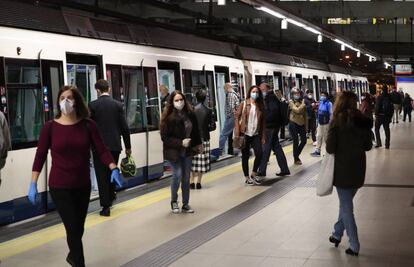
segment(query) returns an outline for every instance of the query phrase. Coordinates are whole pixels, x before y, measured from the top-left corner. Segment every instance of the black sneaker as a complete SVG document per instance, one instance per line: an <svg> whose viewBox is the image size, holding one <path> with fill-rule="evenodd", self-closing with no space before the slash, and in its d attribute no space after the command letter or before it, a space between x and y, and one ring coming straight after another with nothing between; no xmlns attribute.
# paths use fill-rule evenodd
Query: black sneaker
<svg viewBox="0 0 414 267"><path fill-rule="evenodd" d="M197 183L196 185L196 189L201 189L202 188L201 183Z"/></svg>
<svg viewBox="0 0 414 267"><path fill-rule="evenodd" d="M108 207L103 207L103 208L100 212L100 216L109 217L110 217L110 208Z"/></svg>
<svg viewBox="0 0 414 267"><path fill-rule="evenodd" d="M171 205L172 213L176 214L180 212L179 207L177 202L171 202Z"/></svg>
<svg viewBox="0 0 414 267"><path fill-rule="evenodd" d="M186 205L183 205L181 210L183 214L184 213L194 213L194 211L188 204L184 204Z"/></svg>
<svg viewBox="0 0 414 267"><path fill-rule="evenodd" d="M286 176L290 175L290 172L280 172L275 174L277 175L275 176Z"/></svg>
<svg viewBox="0 0 414 267"><path fill-rule="evenodd" d="M194 183L190 183L190 189L195 189L195 184Z"/></svg>

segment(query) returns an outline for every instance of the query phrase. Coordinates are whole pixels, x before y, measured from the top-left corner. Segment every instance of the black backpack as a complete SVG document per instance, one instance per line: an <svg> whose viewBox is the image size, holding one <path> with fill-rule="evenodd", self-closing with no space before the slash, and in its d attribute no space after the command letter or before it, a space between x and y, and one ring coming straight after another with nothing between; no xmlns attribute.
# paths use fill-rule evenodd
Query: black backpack
<svg viewBox="0 0 414 267"><path fill-rule="evenodd" d="M384 115L384 116L388 117L392 117L394 110L390 97L383 97L382 102L382 106L381 108Z"/></svg>

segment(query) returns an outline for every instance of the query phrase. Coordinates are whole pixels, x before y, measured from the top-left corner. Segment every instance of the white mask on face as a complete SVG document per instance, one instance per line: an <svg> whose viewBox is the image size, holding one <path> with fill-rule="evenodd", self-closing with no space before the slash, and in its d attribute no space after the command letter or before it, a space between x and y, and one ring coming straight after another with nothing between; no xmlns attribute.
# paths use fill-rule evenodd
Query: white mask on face
<svg viewBox="0 0 414 267"><path fill-rule="evenodd" d="M181 100L177 102L175 100L174 102L174 106L177 110L181 111L183 109L184 105L185 105L184 100Z"/></svg>
<svg viewBox="0 0 414 267"><path fill-rule="evenodd" d="M66 98L60 102L60 108L61 112L65 115L69 114L74 111L73 105L74 107L74 103L73 101Z"/></svg>

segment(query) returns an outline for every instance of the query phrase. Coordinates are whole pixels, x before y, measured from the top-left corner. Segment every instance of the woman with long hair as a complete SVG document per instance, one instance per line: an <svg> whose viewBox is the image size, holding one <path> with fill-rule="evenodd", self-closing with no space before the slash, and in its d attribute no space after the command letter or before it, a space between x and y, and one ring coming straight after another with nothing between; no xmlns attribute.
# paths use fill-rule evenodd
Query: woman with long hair
<svg viewBox="0 0 414 267"><path fill-rule="evenodd" d="M164 109L161 120L160 127L160 132L163 143L163 149L164 159L168 160L173 170L171 182L171 208L173 213L179 213L178 198L178 191L181 182L182 198L183 205L181 211L184 213L195 213L189 204L190 190L190 174L192 163L192 155L202 153L202 144L198 128L197 120L192 110L191 106L187 101L183 93L179 91L174 91L168 99L168 102Z"/></svg>
<svg viewBox="0 0 414 267"><path fill-rule="evenodd" d="M82 241L85 221L89 204L91 187L89 163L90 157L90 148L94 149L102 162L111 169L111 182L115 182L122 187L119 171L110 153L104 144L96 125L92 120L88 119L89 113L81 94L74 86L65 86L60 89L57 99L57 114L54 120L46 122L41 131L36 154L33 165L32 177L28 197L32 204L36 204L37 186L39 175L46 160L49 148L51 150L52 164L49 179L49 185L50 193L65 227L69 252L66 261L73 266L81 267L85 265Z"/></svg>
<svg viewBox="0 0 414 267"><path fill-rule="evenodd" d="M242 167L245 178L245 183L249 185L261 184L261 182L257 176L257 172L262 158L262 146L265 142L265 136L264 132L265 128L264 108L262 92L256 85L250 87L249 91L248 91L246 100L240 104L236 113L235 114L235 126L234 133L235 139L244 138L244 143L242 147L240 147L242 152ZM255 158L252 172L249 176L249 165L248 167L251 147L254 150Z"/></svg>
<svg viewBox="0 0 414 267"><path fill-rule="evenodd" d="M346 251L347 254L357 256L360 250L360 245L358 237L357 227L353 211L353 199L359 188L364 184L366 167L366 152L372 148L371 135L371 130L373 123L372 119L365 116L357 109L357 97L353 92L345 91L340 93L334 105L333 118L328 133L326 144L326 149L327 153L335 155L334 172L334 179L333 184L336 188L339 199L339 217L334 226L334 230L329 240L332 243L337 247L340 243L345 229L349 238L350 247Z"/></svg>

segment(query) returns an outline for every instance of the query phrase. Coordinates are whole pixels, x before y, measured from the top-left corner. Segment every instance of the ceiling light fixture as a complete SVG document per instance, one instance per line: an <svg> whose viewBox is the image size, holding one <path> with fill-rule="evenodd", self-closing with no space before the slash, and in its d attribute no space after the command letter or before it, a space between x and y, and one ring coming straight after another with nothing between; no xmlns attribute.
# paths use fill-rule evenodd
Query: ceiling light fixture
<svg viewBox="0 0 414 267"><path fill-rule="evenodd" d="M359 59L360 55L360 51L357 51L357 56Z"/></svg>
<svg viewBox="0 0 414 267"><path fill-rule="evenodd" d="M287 29L288 27L288 23L286 19L283 19L281 22L281 29Z"/></svg>
<svg viewBox="0 0 414 267"><path fill-rule="evenodd" d="M292 19L288 18L287 17L287 21L290 23L295 25L299 27L305 28L305 25L304 24Z"/></svg>
<svg viewBox="0 0 414 267"><path fill-rule="evenodd" d="M341 44L341 51L345 51L345 44Z"/></svg>
<svg viewBox="0 0 414 267"><path fill-rule="evenodd" d="M266 7L259 7L256 9L267 13L271 15L281 19L285 19L287 17L283 15Z"/></svg>
<svg viewBox="0 0 414 267"><path fill-rule="evenodd" d="M322 35L320 33L317 38L317 42L320 43L322 43L323 39Z"/></svg>
<svg viewBox="0 0 414 267"><path fill-rule="evenodd" d="M226 5L226 0L218 0L218 5Z"/></svg>

